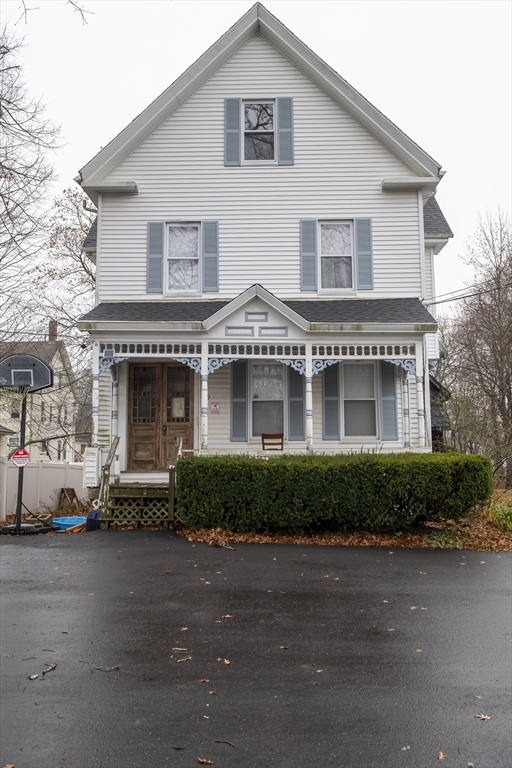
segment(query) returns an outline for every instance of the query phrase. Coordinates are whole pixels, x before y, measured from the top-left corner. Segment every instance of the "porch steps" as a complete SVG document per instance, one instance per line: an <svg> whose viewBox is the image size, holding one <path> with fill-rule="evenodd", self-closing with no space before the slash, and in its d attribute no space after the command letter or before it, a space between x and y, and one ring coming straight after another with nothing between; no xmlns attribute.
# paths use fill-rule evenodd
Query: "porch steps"
<svg viewBox="0 0 512 768"><path fill-rule="evenodd" d="M100 519L101 530L108 530L114 523L116 527L131 526L138 528L143 528L156 523L164 523L166 528L172 527L174 516L174 492L169 495L169 477L167 473L167 484L137 484L109 485L105 512Z"/></svg>

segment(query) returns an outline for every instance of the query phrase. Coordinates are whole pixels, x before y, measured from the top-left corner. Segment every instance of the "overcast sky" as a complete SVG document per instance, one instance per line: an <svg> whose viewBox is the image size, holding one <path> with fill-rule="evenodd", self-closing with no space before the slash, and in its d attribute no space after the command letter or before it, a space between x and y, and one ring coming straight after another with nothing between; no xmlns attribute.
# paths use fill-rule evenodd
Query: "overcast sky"
<svg viewBox="0 0 512 768"><path fill-rule="evenodd" d="M447 174L439 186L437 199L456 236L436 258L437 295L462 288L472 275L458 258L478 224L479 215L500 205L509 212L511 207L511 3L507 0L329 0L265 0L264 5L297 36L442 165ZM253 5L252 0L78 0L90 13L86 26L65 0L26 0L26 7L33 8L24 22L20 0L0 0L1 19L25 38L24 69L29 91L46 102L48 118L61 126L65 145L54 158L60 178L54 193L72 185L77 172Z"/></svg>

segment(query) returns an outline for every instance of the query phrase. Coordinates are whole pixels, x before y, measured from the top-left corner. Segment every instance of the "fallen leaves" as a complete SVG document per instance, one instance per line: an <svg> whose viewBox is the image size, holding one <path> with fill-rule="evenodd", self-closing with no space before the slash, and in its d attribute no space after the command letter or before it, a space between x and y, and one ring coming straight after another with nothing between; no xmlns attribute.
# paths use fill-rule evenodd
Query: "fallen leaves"
<svg viewBox="0 0 512 768"><path fill-rule="evenodd" d="M206 683L210 682L210 680L206 678L204 678L199 681L202 683Z"/></svg>
<svg viewBox="0 0 512 768"><path fill-rule="evenodd" d="M484 714L478 714L474 717L482 721L488 720L492 719L492 717L488 715Z"/></svg>
<svg viewBox="0 0 512 768"><path fill-rule="evenodd" d="M289 647L285 645L279 645L280 649L287 650L289 649Z"/></svg>
<svg viewBox="0 0 512 768"><path fill-rule="evenodd" d="M438 760L442 760L446 759L447 756L441 750L438 755Z"/></svg>
<svg viewBox="0 0 512 768"><path fill-rule="evenodd" d="M209 765L213 765L213 763L211 760L203 758L198 757L197 759L200 764Z"/></svg>
<svg viewBox="0 0 512 768"><path fill-rule="evenodd" d="M216 690L212 690L208 692L210 693L208 694L213 695L217 695L217 691Z"/></svg>
<svg viewBox="0 0 512 768"><path fill-rule="evenodd" d="M183 627L179 630L182 631L188 631L188 627Z"/></svg>
<svg viewBox="0 0 512 768"><path fill-rule="evenodd" d="M227 615L222 615L222 619L229 619L233 618L233 616L229 614L225 614Z"/></svg>
<svg viewBox="0 0 512 768"><path fill-rule="evenodd" d="M483 699L483 696L478 695L474 695L474 698L479 699Z"/></svg>
<svg viewBox="0 0 512 768"><path fill-rule="evenodd" d="M351 532L319 532L302 535L271 533L236 533L228 529L204 529L200 527L181 523L176 523L176 530L190 540L208 543L213 538L220 538L224 541L260 544L265 543L335 546L366 546L432 548L428 541L431 531L427 528L419 528L414 531L409 530L403 531L398 535L382 533L371 533L363 531ZM512 549L512 534L500 530L487 519L484 512L478 512L474 517L456 528L457 537L462 541L464 550L508 551ZM440 525L440 528L452 531L452 527ZM428 572L419 572L424 576Z"/></svg>
<svg viewBox="0 0 512 768"><path fill-rule="evenodd" d="M225 659L224 658L224 663L225 665L229 665L232 663L229 660Z"/></svg>

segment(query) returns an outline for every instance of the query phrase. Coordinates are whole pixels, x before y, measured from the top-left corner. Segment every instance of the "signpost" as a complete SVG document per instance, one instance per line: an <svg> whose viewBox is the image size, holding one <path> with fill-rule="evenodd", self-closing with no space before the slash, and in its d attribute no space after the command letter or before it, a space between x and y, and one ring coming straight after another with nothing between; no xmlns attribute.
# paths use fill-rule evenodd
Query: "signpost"
<svg viewBox="0 0 512 768"><path fill-rule="evenodd" d="M20 447L12 454L12 461L18 468L18 486L15 525L15 532L18 536L21 532L21 518L24 466L28 463L29 453L25 449L26 415L26 399L29 393L35 392L53 386L53 371L44 361L30 354L13 354L0 361L0 388L16 392L21 395L22 401L20 431Z"/></svg>
<svg viewBox="0 0 512 768"><path fill-rule="evenodd" d="M12 463L18 468L25 467L29 460L29 455L28 451L24 448L19 448L12 454L11 459Z"/></svg>

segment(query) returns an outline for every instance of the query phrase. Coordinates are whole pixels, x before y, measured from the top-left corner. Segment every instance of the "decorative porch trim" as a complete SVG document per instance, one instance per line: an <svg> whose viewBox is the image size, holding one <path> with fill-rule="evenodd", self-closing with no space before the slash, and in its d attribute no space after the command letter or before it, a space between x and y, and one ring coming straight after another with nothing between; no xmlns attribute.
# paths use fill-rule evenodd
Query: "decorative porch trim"
<svg viewBox="0 0 512 768"><path fill-rule="evenodd" d="M330 359L314 359L312 362L312 374L315 375L321 372L327 367L338 363L343 361L342 358L334 358Z"/></svg>
<svg viewBox="0 0 512 768"><path fill-rule="evenodd" d="M416 361L413 359L385 359L384 362L387 362L397 366L401 366L404 370L405 374L410 373L416 376Z"/></svg>
<svg viewBox="0 0 512 768"><path fill-rule="evenodd" d="M208 358L208 374L212 373L221 368L222 365L226 365L234 362L239 358Z"/></svg>
<svg viewBox="0 0 512 768"><path fill-rule="evenodd" d="M301 374L304 375L306 374L306 361L303 359L293 359L279 358L275 358L276 362L288 365Z"/></svg>
<svg viewBox="0 0 512 768"><path fill-rule="evenodd" d="M180 362L185 365L188 365L194 372L201 373L201 358L171 357L171 359Z"/></svg>
<svg viewBox="0 0 512 768"><path fill-rule="evenodd" d="M110 357L108 358L101 358L99 361L99 372L100 374L110 369L114 381L115 372L112 374L113 366L125 361L129 358L125 357Z"/></svg>

